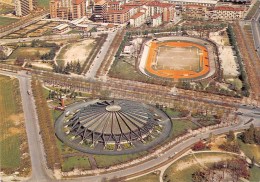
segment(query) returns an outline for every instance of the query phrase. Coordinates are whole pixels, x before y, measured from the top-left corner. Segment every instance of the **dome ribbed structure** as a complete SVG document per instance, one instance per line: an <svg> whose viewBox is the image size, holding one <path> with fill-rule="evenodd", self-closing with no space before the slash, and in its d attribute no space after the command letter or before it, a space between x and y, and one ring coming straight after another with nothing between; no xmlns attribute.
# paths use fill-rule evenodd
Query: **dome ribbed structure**
<svg viewBox="0 0 260 182"><path fill-rule="evenodd" d="M68 125L71 133L75 136L81 138L81 141L85 141L93 143L113 143L118 144L126 142L131 142L137 140L141 140L144 138L153 130L154 126L158 125L152 113L145 105L140 103L124 100L117 100L113 101L104 101L89 105L79 110L65 125Z"/></svg>

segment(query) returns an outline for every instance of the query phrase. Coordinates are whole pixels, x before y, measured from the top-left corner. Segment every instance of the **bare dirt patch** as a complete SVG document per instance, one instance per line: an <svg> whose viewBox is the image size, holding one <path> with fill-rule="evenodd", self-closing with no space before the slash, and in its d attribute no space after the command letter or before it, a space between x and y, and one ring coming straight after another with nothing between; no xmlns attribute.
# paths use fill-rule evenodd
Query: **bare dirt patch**
<svg viewBox="0 0 260 182"><path fill-rule="evenodd" d="M69 47L65 52L63 56L62 55L63 62L64 60L65 65L69 62L79 61L82 65L85 62L93 46L93 44L95 40L93 39L88 39L74 44L70 46Z"/></svg>
<svg viewBox="0 0 260 182"><path fill-rule="evenodd" d="M221 66L223 69L223 74L226 76L237 76L239 73L237 69L238 69L238 66L234 57L233 51L231 46L229 46L229 42L227 37L225 33L222 32L224 31L221 31L217 32L211 32L209 36L210 39L217 43L219 51L219 57L221 61ZM221 35L222 34L224 35Z"/></svg>
<svg viewBox="0 0 260 182"><path fill-rule="evenodd" d="M175 47L161 46L163 47L159 47L157 58L157 67L158 69L163 68L161 69L181 70L192 70L197 71L199 67L199 49L195 47L181 48L183 47Z"/></svg>

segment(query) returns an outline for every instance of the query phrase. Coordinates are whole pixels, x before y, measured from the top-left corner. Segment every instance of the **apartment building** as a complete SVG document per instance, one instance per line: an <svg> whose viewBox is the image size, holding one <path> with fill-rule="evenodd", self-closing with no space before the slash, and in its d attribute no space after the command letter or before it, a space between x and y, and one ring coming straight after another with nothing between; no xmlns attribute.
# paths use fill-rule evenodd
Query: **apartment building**
<svg viewBox="0 0 260 182"><path fill-rule="evenodd" d="M174 9L175 5L173 4L167 3L163 3L156 1L151 1L153 2L148 2L144 7L148 9L149 13L150 16L154 16L156 14L162 14L162 21L165 22L170 22L174 17Z"/></svg>
<svg viewBox="0 0 260 182"><path fill-rule="evenodd" d="M160 14L156 14L151 17L152 21L150 22L152 22L152 26L155 27L157 27L161 25L162 23L162 15Z"/></svg>
<svg viewBox="0 0 260 182"><path fill-rule="evenodd" d="M108 2L105 0L95 0L94 3L93 7L92 8L92 18L90 19L94 19L92 20L99 22L103 22L107 20L105 20L108 9Z"/></svg>
<svg viewBox="0 0 260 182"><path fill-rule="evenodd" d="M86 15L86 1L84 0L73 0L72 3L72 19L77 19L81 18Z"/></svg>
<svg viewBox="0 0 260 182"><path fill-rule="evenodd" d="M15 0L15 8L16 16L25 16L31 13L31 11L33 11L35 9L36 5L36 1L34 0Z"/></svg>
<svg viewBox="0 0 260 182"><path fill-rule="evenodd" d="M105 21L106 22L110 23L123 24L128 22L130 18L130 9L128 8L124 8L126 9L116 10L108 10L106 14Z"/></svg>
<svg viewBox="0 0 260 182"><path fill-rule="evenodd" d="M145 23L146 21L145 13L141 12L138 13L134 15L130 18L130 26L133 27L139 27Z"/></svg>
<svg viewBox="0 0 260 182"><path fill-rule="evenodd" d="M51 0L50 3L50 17L53 18L57 18L65 20L79 19L86 15L86 7L85 0L69 0L71 1L65 0Z"/></svg>

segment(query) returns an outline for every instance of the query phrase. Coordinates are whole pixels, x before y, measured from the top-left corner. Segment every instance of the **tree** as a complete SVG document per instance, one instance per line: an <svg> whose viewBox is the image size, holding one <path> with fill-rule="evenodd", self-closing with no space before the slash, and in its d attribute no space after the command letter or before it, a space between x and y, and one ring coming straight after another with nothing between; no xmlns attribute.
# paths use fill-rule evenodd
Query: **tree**
<svg viewBox="0 0 260 182"><path fill-rule="evenodd" d="M249 129L244 132L243 137L243 141L246 143L253 144L254 143L254 139L255 129L253 124L251 124Z"/></svg>
<svg viewBox="0 0 260 182"><path fill-rule="evenodd" d="M228 134L227 135L227 140L230 141L234 141L235 140L235 136L234 131L230 130Z"/></svg>
<svg viewBox="0 0 260 182"><path fill-rule="evenodd" d="M254 167L255 163L255 159L254 155L251 159L251 163L249 167L251 168Z"/></svg>
<svg viewBox="0 0 260 182"><path fill-rule="evenodd" d="M198 141L200 142L195 143L193 147L192 146L192 150L197 151L202 150L206 148L206 146L202 141Z"/></svg>
<svg viewBox="0 0 260 182"><path fill-rule="evenodd" d="M76 67L76 73L79 74L81 73L81 65L78 60Z"/></svg>
<svg viewBox="0 0 260 182"><path fill-rule="evenodd" d="M260 145L260 133L259 129L255 129L254 135L255 141L256 144Z"/></svg>

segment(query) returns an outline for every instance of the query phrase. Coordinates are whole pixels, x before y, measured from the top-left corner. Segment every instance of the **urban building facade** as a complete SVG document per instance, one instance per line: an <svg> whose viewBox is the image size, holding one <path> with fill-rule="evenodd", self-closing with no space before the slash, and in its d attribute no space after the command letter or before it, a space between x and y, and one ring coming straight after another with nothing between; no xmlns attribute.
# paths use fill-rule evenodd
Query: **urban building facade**
<svg viewBox="0 0 260 182"><path fill-rule="evenodd" d="M31 13L31 11L33 11L35 9L36 5L36 1L34 0L15 0L15 8L16 16L25 16Z"/></svg>

